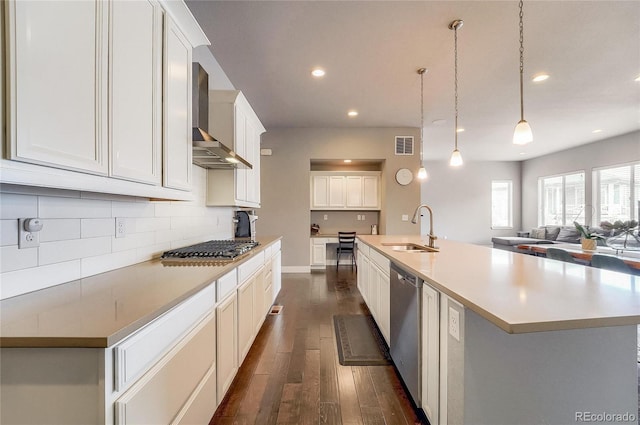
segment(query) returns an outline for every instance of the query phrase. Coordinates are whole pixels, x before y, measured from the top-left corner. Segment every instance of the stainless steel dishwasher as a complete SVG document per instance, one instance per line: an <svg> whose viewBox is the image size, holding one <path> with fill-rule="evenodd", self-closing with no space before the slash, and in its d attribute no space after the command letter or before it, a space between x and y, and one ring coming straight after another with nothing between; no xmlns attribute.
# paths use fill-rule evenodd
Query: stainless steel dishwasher
<svg viewBox="0 0 640 425"><path fill-rule="evenodd" d="M421 289L423 281L391 262L390 274L390 354L399 373L416 406L421 407L421 319Z"/></svg>

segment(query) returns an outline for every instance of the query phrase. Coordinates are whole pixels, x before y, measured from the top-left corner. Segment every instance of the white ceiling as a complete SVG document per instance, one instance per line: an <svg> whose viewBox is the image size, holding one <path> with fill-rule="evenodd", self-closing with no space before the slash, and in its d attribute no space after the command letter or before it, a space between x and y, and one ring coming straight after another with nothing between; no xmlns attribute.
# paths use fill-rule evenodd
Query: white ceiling
<svg viewBox="0 0 640 425"><path fill-rule="evenodd" d="M464 160L523 160L640 129L640 82L633 81L640 75L640 1L524 1L525 115L533 130L534 142L522 148L511 144L513 129L519 118L518 1L219 1L187 0L187 4L211 41L211 51L235 87L243 91L267 129L295 127L420 127L420 77L416 72L421 66L429 69L424 78L424 159L448 159L454 144L454 32L447 27L453 19L464 19L464 25L458 32L459 126L466 129L457 138ZM313 79L309 72L317 65L328 71L322 80ZM552 77L543 83L531 82L533 74L548 72ZM348 109L359 110L359 117L347 118ZM446 120L445 124L433 124L434 120Z"/></svg>

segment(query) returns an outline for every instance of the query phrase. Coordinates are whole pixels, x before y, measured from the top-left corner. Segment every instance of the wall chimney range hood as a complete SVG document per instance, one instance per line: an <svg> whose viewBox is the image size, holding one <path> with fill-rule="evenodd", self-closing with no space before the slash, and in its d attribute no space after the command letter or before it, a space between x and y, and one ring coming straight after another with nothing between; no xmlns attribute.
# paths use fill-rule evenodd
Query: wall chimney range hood
<svg viewBox="0 0 640 425"><path fill-rule="evenodd" d="M193 155L192 162L197 165L209 169L214 169L253 168L250 163L208 133L208 75L199 63L192 63L192 70L193 87L192 96L192 133Z"/></svg>

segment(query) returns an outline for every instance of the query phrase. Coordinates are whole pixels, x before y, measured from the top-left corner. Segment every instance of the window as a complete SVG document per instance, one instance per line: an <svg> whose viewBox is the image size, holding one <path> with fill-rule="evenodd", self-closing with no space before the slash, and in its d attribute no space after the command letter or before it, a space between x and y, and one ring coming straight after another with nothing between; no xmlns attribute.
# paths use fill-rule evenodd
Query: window
<svg viewBox="0 0 640 425"><path fill-rule="evenodd" d="M556 176L544 177L539 179L539 193L538 222L540 226L549 225L572 225L574 221L585 223L585 176L584 172Z"/></svg>
<svg viewBox="0 0 640 425"><path fill-rule="evenodd" d="M634 164L598 169L594 171L594 202L597 207L596 216L596 222L609 221L638 219L640 206L640 163L634 163Z"/></svg>
<svg viewBox="0 0 640 425"><path fill-rule="evenodd" d="M508 180L497 180L491 182L492 204L492 229L508 229L513 227L512 216L512 181Z"/></svg>

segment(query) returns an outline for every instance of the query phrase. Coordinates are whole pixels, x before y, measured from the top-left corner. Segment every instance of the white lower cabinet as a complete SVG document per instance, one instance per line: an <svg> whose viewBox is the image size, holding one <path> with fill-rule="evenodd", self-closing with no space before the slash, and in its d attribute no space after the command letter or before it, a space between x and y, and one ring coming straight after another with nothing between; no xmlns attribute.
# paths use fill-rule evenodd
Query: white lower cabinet
<svg viewBox="0 0 640 425"><path fill-rule="evenodd" d="M426 283L422 287L422 397L422 407L430 423L435 424L439 423L439 398L440 384L439 380L440 342L440 293Z"/></svg>
<svg viewBox="0 0 640 425"><path fill-rule="evenodd" d="M357 254L358 271L357 276L357 286L386 342L390 344L390 262L386 257L371 249L365 244L359 242Z"/></svg>
<svg viewBox="0 0 640 425"><path fill-rule="evenodd" d="M115 424L141 424L145 423L162 424L170 424L176 417L186 415L191 406L186 402L204 378L208 378L202 386L211 386L210 380L215 370L215 350L216 336L215 313L212 312L207 318L192 331L160 361L115 402ZM188 412L190 417L199 419L200 423L206 423L210 418L210 409L204 409L199 405L199 411Z"/></svg>
<svg viewBox="0 0 640 425"><path fill-rule="evenodd" d="M282 285L281 260L280 240L274 245L278 248L273 248L272 265L272 299L269 304L269 308L275 300L280 291Z"/></svg>
<svg viewBox="0 0 640 425"><path fill-rule="evenodd" d="M256 276L254 274L238 288L238 365L241 365L251 346L255 335L254 310Z"/></svg>
<svg viewBox="0 0 640 425"><path fill-rule="evenodd" d="M237 344L238 338L237 307L237 295L235 291L216 307L217 323L217 389L218 405L222 400L224 395L230 386L237 372L238 368Z"/></svg>

